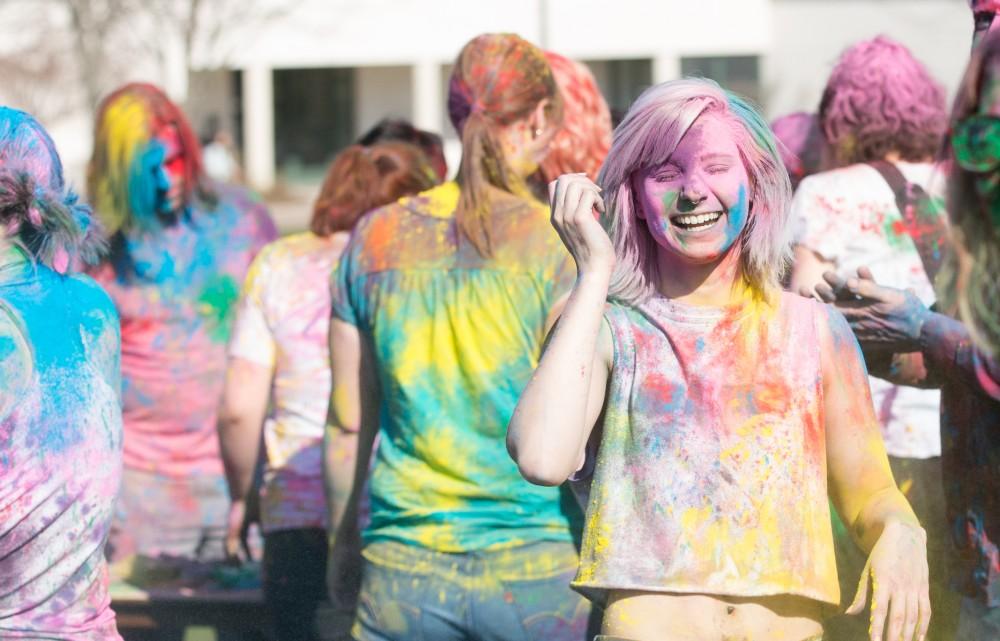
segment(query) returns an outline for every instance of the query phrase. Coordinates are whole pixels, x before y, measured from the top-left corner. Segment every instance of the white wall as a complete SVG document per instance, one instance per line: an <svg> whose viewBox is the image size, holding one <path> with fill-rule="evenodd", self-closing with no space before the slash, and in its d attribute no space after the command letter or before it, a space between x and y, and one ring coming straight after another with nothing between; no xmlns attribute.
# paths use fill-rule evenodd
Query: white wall
<svg viewBox="0 0 1000 641"><path fill-rule="evenodd" d="M949 104L968 58L971 41L972 18L966 0L773 0L774 43L762 66L762 94L765 107L770 118L797 110L815 111L830 71L842 51L854 42L881 34L894 38L910 48L948 92Z"/></svg>
<svg viewBox="0 0 1000 641"><path fill-rule="evenodd" d="M232 72L228 70L198 71L191 75L187 84L187 99L184 103L184 109L197 136L202 136L207 119L213 115L218 116L221 126L233 136L237 135L232 118L236 111L234 101Z"/></svg>
<svg viewBox="0 0 1000 641"><path fill-rule="evenodd" d="M384 117L396 117L412 119L412 91L410 73L410 68L406 66L394 66L392 67L361 67L356 70L355 81L355 136L360 135Z"/></svg>
<svg viewBox="0 0 1000 641"><path fill-rule="evenodd" d="M435 60L443 64L453 60L464 43L483 32L514 32L545 47L555 49L566 55L581 58L652 58L660 56L755 53L769 46L772 35L771 0L363 0L301 0L288 14L263 27L254 26L251 33L234 24L227 36L233 45L216 47L228 52L225 63L238 68L257 62L277 67L386 65L409 64L417 60ZM222 63L207 54L195 56L195 65L213 67ZM289 0L266 0L277 5L287 5Z"/></svg>
<svg viewBox="0 0 1000 641"><path fill-rule="evenodd" d="M225 62L237 68L256 62L278 67L393 65L408 64L417 59L453 60L462 45L474 35L485 32L514 31L534 40L538 30L538 0L297 0L257 0L279 6L292 6L288 13L263 27L253 26L247 31L235 24L225 37L231 44L222 43L215 49L227 52ZM196 56L196 65L216 66L221 62L207 54Z"/></svg>

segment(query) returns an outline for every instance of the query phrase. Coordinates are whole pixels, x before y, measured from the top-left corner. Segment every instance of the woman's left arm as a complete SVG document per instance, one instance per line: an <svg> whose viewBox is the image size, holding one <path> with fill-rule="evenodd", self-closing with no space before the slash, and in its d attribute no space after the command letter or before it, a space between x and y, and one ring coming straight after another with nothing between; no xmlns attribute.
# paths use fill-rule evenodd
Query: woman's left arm
<svg viewBox="0 0 1000 641"><path fill-rule="evenodd" d="M819 323L821 349L828 474L830 493L836 508L858 544L869 555L856 597L847 612L855 615L864 609L870 583L873 592L869 633L871 641L924 639L930 615L926 553L926 536L910 506L894 482L871 398L867 374L859 346L843 316L829 305L826 309L828 321Z"/></svg>
<svg viewBox="0 0 1000 641"><path fill-rule="evenodd" d="M245 523L248 501L259 453L264 421L267 411L273 372L273 368L239 357L231 357L228 363L218 421L218 436L230 497L230 506L227 518L226 552L230 557L249 556L243 529Z"/></svg>

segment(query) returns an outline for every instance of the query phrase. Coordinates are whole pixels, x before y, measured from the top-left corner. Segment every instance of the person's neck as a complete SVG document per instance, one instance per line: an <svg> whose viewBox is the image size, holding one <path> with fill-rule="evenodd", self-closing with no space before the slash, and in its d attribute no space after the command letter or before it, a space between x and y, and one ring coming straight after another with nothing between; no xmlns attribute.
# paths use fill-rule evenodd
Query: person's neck
<svg viewBox="0 0 1000 641"><path fill-rule="evenodd" d="M658 292L667 298L690 305L710 307L726 307L737 301L744 289L739 260L738 248L733 247L722 257L709 263L699 264L691 264L668 252L660 249L657 256L659 275Z"/></svg>

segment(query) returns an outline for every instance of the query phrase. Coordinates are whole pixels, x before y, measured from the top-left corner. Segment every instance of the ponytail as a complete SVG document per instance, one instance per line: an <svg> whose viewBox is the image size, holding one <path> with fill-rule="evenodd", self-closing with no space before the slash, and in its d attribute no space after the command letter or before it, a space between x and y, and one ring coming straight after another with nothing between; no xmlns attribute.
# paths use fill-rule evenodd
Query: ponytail
<svg viewBox="0 0 1000 641"><path fill-rule="evenodd" d="M66 272L73 265L80 261L90 264L96 263L105 248L105 243L88 206L80 202L74 191L68 189L62 194L39 184L29 171L2 169L0 173L0 224L6 237L25 249L33 259L61 272Z"/></svg>
<svg viewBox="0 0 1000 641"><path fill-rule="evenodd" d="M492 235L493 191L497 190L528 200L532 195L525 178L511 168L498 138L500 129L525 118L544 101L548 101L548 127L558 128L562 120L562 102L550 67L542 51L530 43L513 34L484 34L467 43L458 57L450 80L448 101L449 117L462 139L463 155L457 178L462 192L455 213L456 224L461 233L477 250L482 257L491 256L494 248Z"/></svg>
<svg viewBox="0 0 1000 641"><path fill-rule="evenodd" d="M518 193L518 186L511 183L512 172L508 168L505 157L485 115L478 111L473 111L466 120L462 132L463 159L458 172L458 182L462 188L456 215L456 223L459 229L483 257L492 255L490 186L495 186L512 193Z"/></svg>

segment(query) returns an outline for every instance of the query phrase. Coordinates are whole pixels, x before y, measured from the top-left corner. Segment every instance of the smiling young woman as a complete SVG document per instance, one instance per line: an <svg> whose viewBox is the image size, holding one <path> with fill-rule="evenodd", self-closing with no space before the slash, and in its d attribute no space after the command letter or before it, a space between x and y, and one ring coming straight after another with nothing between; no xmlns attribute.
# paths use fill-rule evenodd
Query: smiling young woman
<svg viewBox="0 0 1000 641"><path fill-rule="evenodd" d="M872 638L915 638L924 633L929 615L924 533L891 478L858 347L842 317L815 301L781 292L778 283L788 255L787 210L791 186L765 122L746 102L706 80L689 79L653 86L638 99L618 129L597 186L581 175L561 176L553 192L553 224L576 261L579 276L535 373L522 394L508 430L508 449L528 481L556 486L572 476L591 482L580 566L572 587L605 606L603 634L636 640L820 639L824 608L840 602L829 511L830 498L870 558L852 611L864 608L870 577L873 587ZM609 234L592 215L595 208L604 215Z"/></svg>

